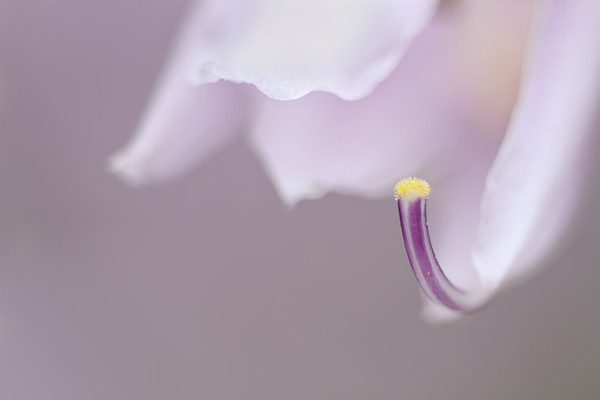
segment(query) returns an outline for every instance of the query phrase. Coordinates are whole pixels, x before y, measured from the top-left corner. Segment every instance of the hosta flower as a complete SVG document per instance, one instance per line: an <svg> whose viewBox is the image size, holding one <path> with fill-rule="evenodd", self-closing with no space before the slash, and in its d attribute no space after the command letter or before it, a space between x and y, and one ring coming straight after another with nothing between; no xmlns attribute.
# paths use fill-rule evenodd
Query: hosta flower
<svg viewBox="0 0 600 400"><path fill-rule="evenodd" d="M419 282L432 301L426 311L428 316L443 317L473 311L485 303L500 288L531 273L555 244L576 201L600 76L600 3L593 0L550 0L533 4L517 2L450 2L441 6L430 0L357 0L217 1L200 2L192 9L180 41L137 132L130 144L112 159L112 169L129 183L137 184L169 178L185 170L243 131L285 203L292 204L302 199L317 198L330 191L373 197L387 195L396 180L409 175L420 175L432 182L430 229L439 265L430 246L424 212L425 192L398 191L405 242ZM421 212L412 215L408 210L417 203ZM423 244L421 255L414 252L418 243Z"/></svg>

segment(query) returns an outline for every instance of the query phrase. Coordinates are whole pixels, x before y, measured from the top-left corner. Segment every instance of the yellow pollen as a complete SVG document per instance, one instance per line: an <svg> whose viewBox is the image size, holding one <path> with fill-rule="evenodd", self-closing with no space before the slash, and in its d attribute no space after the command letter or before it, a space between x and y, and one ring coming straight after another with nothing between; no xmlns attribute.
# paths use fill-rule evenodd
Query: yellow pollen
<svg viewBox="0 0 600 400"><path fill-rule="evenodd" d="M415 178L406 178L396 183L394 190L396 200L401 198L407 200L414 200L418 198L428 198L431 192L430 185L425 181L421 179Z"/></svg>

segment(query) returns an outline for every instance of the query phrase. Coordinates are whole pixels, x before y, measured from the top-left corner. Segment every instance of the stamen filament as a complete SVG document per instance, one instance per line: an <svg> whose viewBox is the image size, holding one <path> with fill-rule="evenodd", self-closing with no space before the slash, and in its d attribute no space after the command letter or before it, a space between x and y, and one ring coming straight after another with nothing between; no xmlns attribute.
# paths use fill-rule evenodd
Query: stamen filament
<svg viewBox="0 0 600 400"><path fill-rule="evenodd" d="M483 288L477 288L467 291L458 288L448 280L436 258L430 240L426 212L426 205L430 192L429 184L422 180L414 178L408 178L396 183L395 192L405 247L413 272L421 288L426 296L432 300L452 310L462 313L470 313L478 310L488 302L491 296L490 291Z"/></svg>

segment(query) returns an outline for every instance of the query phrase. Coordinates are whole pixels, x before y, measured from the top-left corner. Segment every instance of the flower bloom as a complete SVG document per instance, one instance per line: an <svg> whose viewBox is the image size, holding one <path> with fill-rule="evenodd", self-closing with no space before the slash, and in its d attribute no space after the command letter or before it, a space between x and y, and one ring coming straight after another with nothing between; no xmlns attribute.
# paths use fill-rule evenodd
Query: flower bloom
<svg viewBox="0 0 600 400"><path fill-rule="evenodd" d="M502 6L479 2L463 2L466 9L493 9L493 19L453 19L454 3L445 4L436 12L437 2L432 0L286 0L227 1L207 0L194 6L170 62L133 140L110 161L113 171L133 185L170 178L188 169L245 130L249 144L262 161L282 200L290 205L302 199L317 198L330 191L374 197L387 195L395 180L407 175L425 175L434 185L431 203L433 241L448 280L460 288L481 287L489 293L531 273L558 240L573 209L580 189L585 152L600 80L600 3L593 0L548 0L532 5ZM425 313L434 318L454 317L456 309L443 302L429 302ZM514 106L504 137L504 115ZM460 52L466 41L478 53ZM515 25L507 30L507 20ZM526 55L521 69L521 53Z"/></svg>

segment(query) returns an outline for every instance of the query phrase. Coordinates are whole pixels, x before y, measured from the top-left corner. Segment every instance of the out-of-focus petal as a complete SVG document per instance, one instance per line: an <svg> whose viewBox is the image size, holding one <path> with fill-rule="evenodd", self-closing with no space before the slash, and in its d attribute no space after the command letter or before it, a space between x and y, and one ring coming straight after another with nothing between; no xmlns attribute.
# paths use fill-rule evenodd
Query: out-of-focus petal
<svg viewBox="0 0 600 400"><path fill-rule="evenodd" d="M431 180L432 191L427 208L430 235L437 259L449 280L459 288L469 290L480 286L479 276L472 266L470 255L472 247L476 237L481 196L483 192L487 172L494 159L499 145L499 141L493 142L481 139L466 142L459 148L455 149L453 163L448 163L443 175ZM424 316L430 323L439 324L452 322L465 316L441 306L424 297Z"/></svg>
<svg viewBox="0 0 600 400"><path fill-rule="evenodd" d="M212 33L219 32L213 21L220 19L219 14L228 10L211 1L212 8L203 14L205 20L199 25L194 23L197 18L197 10L188 15L188 21L181 32L176 45L134 136L125 148L112 157L109 167L113 172L132 185L139 185L149 181L166 179L180 174L215 151L240 132L247 115L246 87L225 82L198 85L194 85L190 76L198 37L210 38Z"/></svg>
<svg viewBox="0 0 600 400"><path fill-rule="evenodd" d="M433 121L420 113L426 111L419 107L410 107L405 96L398 96L396 87L388 81L366 99L354 102L346 102L330 94L313 93L292 103L264 100L264 107L257 120L254 131L250 138L250 145L258 156L283 201L290 206L303 199L317 199L329 191L368 196L378 196L389 195L391 186L401 173L409 174L424 168L427 161L440 155L445 145L452 146L450 135L443 135L437 141L431 142L444 124L443 116ZM407 132L422 132L418 136Z"/></svg>
<svg viewBox="0 0 600 400"><path fill-rule="evenodd" d="M188 71L198 83L213 82L220 79L253 84L270 97L282 100L296 99L312 91L327 91L346 99L357 99L365 96L395 68L401 56L412 40L428 23L437 5L437 0L255 0L251 1L229 0L207 0L198 3L191 11L184 46L190 49Z"/></svg>
<svg viewBox="0 0 600 400"><path fill-rule="evenodd" d="M563 213L569 209L569 196L576 187L579 180L578 169L590 128L590 119L596 109L600 77L600 3L592 0L552 0L542 4L530 46L520 99L514 111L510 126L500 151L488 176L482 203L482 214L473 259L483 283L496 288L510 273L514 277L528 272L533 263L551 247L565 219Z"/></svg>
<svg viewBox="0 0 600 400"><path fill-rule="evenodd" d="M415 42L396 70L366 98L353 102L345 102L330 94L314 93L293 102L281 102L265 99L250 141L283 200L290 206L302 199L317 198L330 191L367 196L389 196L394 183L399 178L417 173L429 179L450 169L457 162L457 151L466 143L481 140L497 143L498 134L504 131L517 91L521 51L512 51L518 41L508 35L495 35L496 29L489 29L481 35L491 34L490 41L464 43L463 19L457 18L452 8L447 14L439 13L431 24ZM501 47L510 49L501 52L503 67L488 76L479 74L479 79L494 79L485 92L472 89L481 86L481 82L472 78L482 65L489 65L491 51L482 51L501 40ZM468 56L456 56L457 46L475 46L463 49ZM518 33L526 23L526 17L513 30Z"/></svg>
<svg viewBox="0 0 600 400"><path fill-rule="evenodd" d="M129 144L112 158L110 164L111 170L131 185L140 185L149 181L166 179L178 175L206 157L226 143L236 134L240 132L245 118L245 102L241 87L230 83L222 82L195 87L186 82L183 76L174 74L166 77L163 85L159 88L136 133Z"/></svg>

